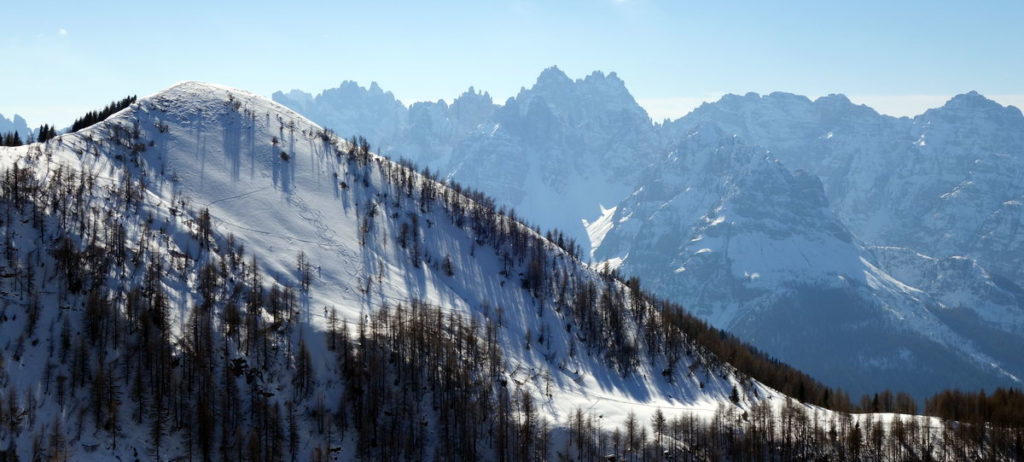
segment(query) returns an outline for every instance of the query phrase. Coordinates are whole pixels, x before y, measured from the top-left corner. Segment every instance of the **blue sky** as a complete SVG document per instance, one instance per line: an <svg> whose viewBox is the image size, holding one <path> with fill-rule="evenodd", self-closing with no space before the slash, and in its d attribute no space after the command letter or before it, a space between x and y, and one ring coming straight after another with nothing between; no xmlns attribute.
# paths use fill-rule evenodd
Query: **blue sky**
<svg viewBox="0 0 1024 462"><path fill-rule="evenodd" d="M75 116L127 94L150 94L181 80L211 81L268 95L274 91L296 88L314 92L354 79L364 85L374 80L405 102L455 97L471 85L487 91L501 101L534 82L541 69L556 64L572 77L582 77L594 70L615 71L655 118L682 114L701 101L714 100L725 93L787 91L814 96L839 92L891 114L914 114L941 103L952 95L974 89L1005 104L1024 105L1024 1L949 2L871 1L847 2L804 1L704 2L640 0L437 1L307 2L218 1L128 2L98 0L94 2L42 1L4 8L0 47L6 65L0 72L0 114L22 113L32 125L48 122L66 126Z"/></svg>

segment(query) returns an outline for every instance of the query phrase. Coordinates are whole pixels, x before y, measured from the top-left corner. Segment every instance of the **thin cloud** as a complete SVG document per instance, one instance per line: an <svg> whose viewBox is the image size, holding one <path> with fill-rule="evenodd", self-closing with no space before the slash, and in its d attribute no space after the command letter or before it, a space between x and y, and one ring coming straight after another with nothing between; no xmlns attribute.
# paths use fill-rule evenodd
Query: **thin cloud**
<svg viewBox="0 0 1024 462"><path fill-rule="evenodd" d="M68 31L66 30L67 29L61 28L57 30L57 34L60 36L66 36L68 35Z"/></svg>

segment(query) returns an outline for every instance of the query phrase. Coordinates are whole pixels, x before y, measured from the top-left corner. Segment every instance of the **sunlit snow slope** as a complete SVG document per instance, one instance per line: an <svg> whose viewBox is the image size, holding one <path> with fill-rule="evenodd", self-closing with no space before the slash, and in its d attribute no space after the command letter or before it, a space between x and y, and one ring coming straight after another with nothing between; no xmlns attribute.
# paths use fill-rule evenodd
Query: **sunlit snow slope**
<svg viewBox="0 0 1024 462"><path fill-rule="evenodd" d="M300 287L296 262L302 253L312 267L309 291L300 292L302 332L309 336L319 387L329 391L336 383L328 379L337 366L316 338L326 327L326 315L334 309L350 325L383 306L420 300L483 322L495 322L508 366L507 379L539 397L540 412L560 422L577 407L599 413L612 425L631 409L644 419L656 408L711 410L739 386L742 403L779 395L754 381L741 380L733 369L694 347L683 360L686 367L666 368L666 357L647 353L634 320L626 319L627 340L637 343L639 362L625 373L610 365L599 350L584 345L578 326L555 290L541 290L537 297L522 284L527 262L507 259L468 228L456 225L442 202L425 202L395 187L394 176L412 175L416 182L433 182L371 153L364 166L344 159L348 144L288 109L248 92L188 81L137 102L106 121L76 133L59 136L46 144L0 149L0 166L24 168L44 184L60 169L95 173L99 187L114 191L130 177L145 184L138 214L110 215L117 208L98 195L90 198L93 213L126 230L130 248L155 228L161 237L144 243L162 252L170 269L198 259L218 262L195 238L204 209L209 211L213 248L231 242L257 261L265 286ZM569 281L571 292L586 280L628 296L628 287L592 271L565 252L523 227L524 235L538 237L546 265ZM184 270L180 279L169 276L158 282L171 294L173 328L180 333L193 308L201 302L195 277ZM25 385L41 380L49 342L35 343L4 364L5 372ZM43 310L38 326L54 326L59 315L55 287L42 290ZM126 439L144 447L142 432L127 431ZM55 403L43 400L48 415L61 415ZM434 182L436 196L458 194ZM408 233L410 244L404 248L397 244L400 235ZM4 335L9 342L20 330L10 326ZM142 274L122 274L123 281L141 279ZM466 197L461 204L470 210L477 206ZM503 226L523 226L508 219ZM22 243L26 253L36 244Z"/></svg>

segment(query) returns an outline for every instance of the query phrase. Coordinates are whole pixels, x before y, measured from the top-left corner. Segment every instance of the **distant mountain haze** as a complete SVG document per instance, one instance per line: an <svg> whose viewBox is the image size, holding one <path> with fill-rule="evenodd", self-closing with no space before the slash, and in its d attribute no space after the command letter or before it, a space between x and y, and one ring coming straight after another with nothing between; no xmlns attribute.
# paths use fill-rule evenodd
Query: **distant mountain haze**
<svg viewBox="0 0 1024 462"><path fill-rule="evenodd" d="M1019 232L1024 191L1024 118L1018 108L1002 106L974 92L955 96L943 106L912 118L887 116L838 94L812 99L788 93L728 95L667 123L653 123L616 75L599 72L574 80L555 67L544 70L533 85L501 105L481 104L469 123L439 102L428 115L416 116L377 86L365 89L349 82L315 97L298 91L274 94L274 99L343 134L387 133L374 142L395 157L402 157L484 192L542 227L559 227L589 250L594 262L637 276L656 293L680 302L713 324L729 330L774 355L854 394L888 388L906 390L920 397L946 387L985 388L1021 384L1024 362L1014 352L1024 348L1024 290L1024 233ZM380 112L388 117L361 117Z"/></svg>
<svg viewBox="0 0 1024 462"><path fill-rule="evenodd" d="M0 134L4 134L12 132L17 132L20 136L22 140L27 140L32 133L32 129L28 125L25 119L18 114L14 114L12 118L8 119L2 114L0 114Z"/></svg>

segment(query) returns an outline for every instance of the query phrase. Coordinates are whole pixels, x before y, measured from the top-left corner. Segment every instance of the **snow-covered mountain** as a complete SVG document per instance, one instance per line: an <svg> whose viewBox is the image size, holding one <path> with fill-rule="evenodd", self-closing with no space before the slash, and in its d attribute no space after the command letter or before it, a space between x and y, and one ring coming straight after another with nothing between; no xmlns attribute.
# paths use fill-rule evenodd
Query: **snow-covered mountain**
<svg viewBox="0 0 1024 462"><path fill-rule="evenodd" d="M1024 370L1024 362L1019 354L1024 337L1024 289L1011 280L985 270L976 261L961 256L934 258L903 248L887 247L872 247L872 252L881 266L894 277L927 293L940 307L932 311L960 335L972 342L975 347L1006 365L1006 369L1017 371Z"/></svg>
<svg viewBox="0 0 1024 462"><path fill-rule="evenodd" d="M631 190L641 170L655 160L659 151L658 138L650 119L629 93L621 79L614 74L595 72L582 79L573 80L553 66L543 71L531 88L525 89L496 111L490 124L472 133L453 153L451 163L441 171L451 178L491 195L500 203L513 208L528 220L562 230L586 247L588 239L580 219L599 213L601 206L613 204Z"/></svg>
<svg viewBox="0 0 1024 462"><path fill-rule="evenodd" d="M792 458L964 458L1011 451L1009 433L995 427L982 443L962 442L947 452L949 435L917 430L941 425L936 419L888 414L851 415L847 397L705 325L673 304L638 289L648 283L591 268L573 246L546 237L499 210L492 199L457 184L439 181L345 141L281 105L243 91L190 81L145 98L89 128L23 147L0 147L0 230L3 248L0 281L0 459L107 460L592 460L600 457L716 459L729 455ZM830 212L817 179L788 171L759 148L746 147L734 137L711 128L691 134L662 165L636 173L646 187L591 225L598 255L615 242L631 256L646 251L638 233L676 228L697 219L682 270L713 275L722 264L701 265L701 258L741 257L744 280L751 294L803 277L825 288L827 300L891 296L880 322L903 316L928 316L916 307L896 304L901 294L917 294L876 268L863 247ZM1002 301L1008 311L1020 289L969 265L939 264L933 272L911 262L906 277L928 282L967 272L975 282L948 292L946 301L971 292ZM931 331L905 330L939 346L936 355L951 353L944 342L961 339L937 326ZM884 395L868 409L913 412L911 399ZM893 452L863 435L895 435L906 428L907 443L891 436ZM892 263L926 257L874 248ZM980 358L962 347L947 363L957 369L961 357ZM734 326L753 319L735 311ZM729 284L737 272L713 280Z"/></svg>
<svg viewBox="0 0 1024 462"><path fill-rule="evenodd" d="M858 237L871 244L909 248L939 258L968 255L993 272L1016 281L1024 279L1022 236L1018 231L1024 187L1021 174L1024 169L1024 118L1018 108L1002 106L972 91L955 97L944 105L913 118L896 118L880 115L865 106L857 106L841 95L833 95L813 101L801 96L786 94L727 96L715 103L705 104L665 128L678 136L696 126L712 124L749 142L765 147L791 168L804 169L821 178L833 209Z"/></svg>
<svg viewBox="0 0 1024 462"><path fill-rule="evenodd" d="M302 114L321 126L332 129L341 136L361 135L370 140L378 152L399 156L436 169L446 165L454 148L472 131L490 118L496 108L489 94L477 91L472 87L448 104L442 100L434 102L418 102L407 107L390 92L385 92L374 82L366 89L351 81L345 81L338 88L326 90L315 96L298 90L292 90L288 93L276 92L272 95L273 100Z"/></svg>
<svg viewBox="0 0 1024 462"><path fill-rule="evenodd" d="M678 301L713 324L744 338L776 357L784 358L830 384L841 384L855 395L887 388L910 390L922 396L952 386L964 388L1019 384L1024 368L1006 347L994 347L943 306L957 296L970 301L1002 301L1001 311L982 318L987 322L999 317L1010 322L1000 338L1015 346L1024 343L1019 327L1021 313L1013 288L1001 289L979 268L973 275L923 270L916 278L904 273L894 277L881 268L874 249L867 249L832 212L818 178L803 171L791 172L761 148L748 146L739 138L711 125L696 127L665 160L649 171L637 191L590 225L595 260L608 262L624 273L637 276L654 292ZM967 289L953 288L942 282L944 275L963 281L974 276Z"/></svg>
<svg viewBox="0 0 1024 462"><path fill-rule="evenodd" d="M315 96L298 90L292 90L288 93L276 92L272 95L273 100L303 114L308 118L345 136L352 134L359 134L378 143L390 143L406 125L407 109L391 92L385 92L374 82L367 88L360 87L356 82L345 81L337 88L326 90Z"/></svg>
<svg viewBox="0 0 1024 462"><path fill-rule="evenodd" d="M652 162L662 150L659 136L652 122L614 73L595 72L582 79L572 80L556 66L543 71L530 89L525 88L500 107L493 104L489 95L471 89L448 105L443 102L413 104L404 115L398 102L375 86L364 91L351 82L313 98L304 92L274 93L274 99L343 135L362 133L385 153L411 160L489 195L498 202L546 228L558 228L585 246L588 238L581 221L598 213L601 205L612 205L631 191L641 170Z"/></svg>
<svg viewBox="0 0 1024 462"><path fill-rule="evenodd" d="M461 135L440 154L409 148L407 157L465 185L486 192L533 223L562 229L591 250L597 262L622 263L622 274L639 275L654 292L685 304L705 318L817 376L861 390L899 387L920 396L948 386L991 387L1016 382L1024 370L1011 352L1023 348L1013 294L1022 277L1019 223L1024 155L1024 119L1016 108L999 106L972 91L915 118L892 118L835 94L813 100L788 93L728 95L668 124L653 125L616 76L599 73L573 81L554 67L544 71L535 83ZM826 318L791 314L785 326L812 334L815 324L842 319L846 344L863 356L840 364L826 358L843 350L809 349L801 336L779 335L779 325L761 319L782 306L812 306L833 305L845 315ZM715 141L733 136L755 157L778 159L753 164L717 158ZM690 238L729 231L742 234L719 247L743 246L742 262ZM907 263L889 255L896 250L948 265L927 277L906 272ZM716 223L716 207L729 205L743 209L747 220L733 224ZM406 127L397 138L440 139L432 131ZM976 270L951 271L957 261L969 261ZM679 165L706 174L696 177L682 175ZM895 375L869 375L885 369Z"/></svg>
<svg viewBox="0 0 1024 462"><path fill-rule="evenodd" d="M4 454L69 456L75 460L175 459L187 456L278 460L286 449L303 461L339 452L344 459L422 447L441 452L461 441L458 454L491 458L509 431L531 448L538 417L560 427L578 410L616 426L632 411L646 423L654 410L712 412L716 406L751 405L781 395L720 360L691 335L704 329L610 277L593 271L573 255L482 202L339 139L298 114L252 93L189 81L138 101L105 121L41 144L1 149L4 251L0 384L4 389ZM525 430L511 430L507 405L528 416ZM380 446L376 434L403 434L405 443ZM475 403L487 412L470 415L465 403ZM480 426L499 429L485 438L475 433ZM481 418L461 426L452 419Z"/></svg>

